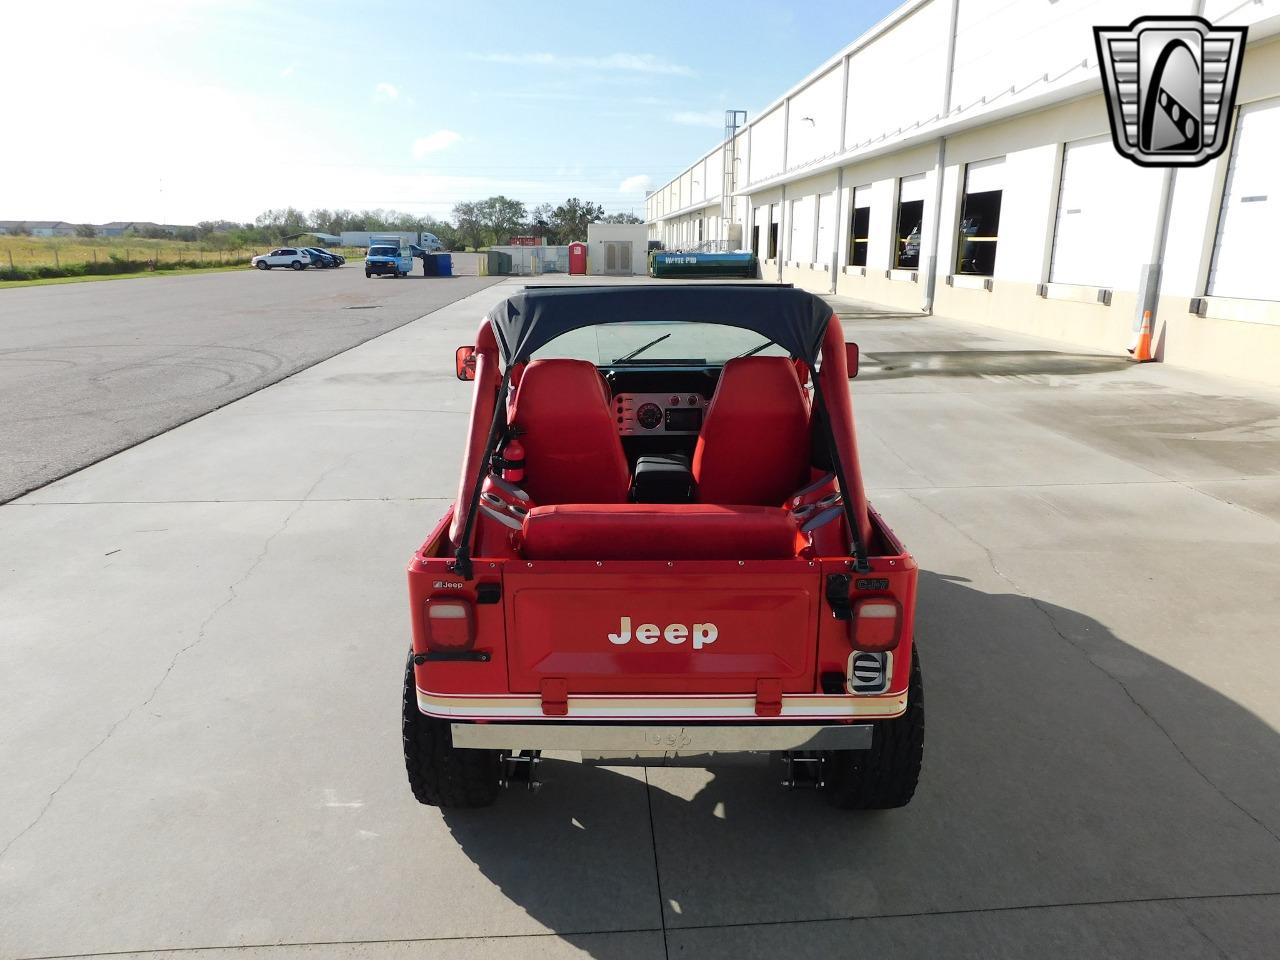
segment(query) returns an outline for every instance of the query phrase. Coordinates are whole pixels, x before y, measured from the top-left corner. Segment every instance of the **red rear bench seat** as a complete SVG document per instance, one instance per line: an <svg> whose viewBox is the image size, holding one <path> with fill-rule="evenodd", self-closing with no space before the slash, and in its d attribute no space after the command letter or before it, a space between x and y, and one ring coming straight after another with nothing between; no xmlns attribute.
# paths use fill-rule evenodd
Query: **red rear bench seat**
<svg viewBox="0 0 1280 960"><path fill-rule="evenodd" d="M788 558L796 556L796 527L785 510L773 507L706 504L622 504L565 504L534 507L524 521L521 555L530 560L647 560L767 559Z"/></svg>

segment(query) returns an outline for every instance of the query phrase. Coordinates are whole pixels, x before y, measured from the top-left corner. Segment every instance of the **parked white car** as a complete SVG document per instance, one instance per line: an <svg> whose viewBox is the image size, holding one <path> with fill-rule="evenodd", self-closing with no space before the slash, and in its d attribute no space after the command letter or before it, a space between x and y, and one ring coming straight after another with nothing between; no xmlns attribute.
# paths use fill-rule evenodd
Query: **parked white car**
<svg viewBox="0 0 1280 960"><path fill-rule="evenodd" d="M270 251L270 253L253 257L251 262L254 267L263 270L268 270L274 267L289 267L295 270L302 270L311 265L312 261L310 256L304 249L296 248L281 248Z"/></svg>

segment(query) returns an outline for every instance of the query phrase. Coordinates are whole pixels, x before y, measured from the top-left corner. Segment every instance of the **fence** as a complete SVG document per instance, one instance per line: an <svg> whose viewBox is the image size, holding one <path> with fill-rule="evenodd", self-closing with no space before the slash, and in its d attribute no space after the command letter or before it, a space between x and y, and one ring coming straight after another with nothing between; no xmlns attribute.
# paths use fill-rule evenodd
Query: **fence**
<svg viewBox="0 0 1280 960"><path fill-rule="evenodd" d="M0 280L22 280L224 267L247 264L257 250L249 248L214 249L198 244L127 242L115 243L91 242L33 243L27 238L0 237Z"/></svg>
<svg viewBox="0 0 1280 960"><path fill-rule="evenodd" d="M510 257L512 274L521 276L554 273L569 273L568 245L542 246L497 245L489 247L489 250L506 254Z"/></svg>

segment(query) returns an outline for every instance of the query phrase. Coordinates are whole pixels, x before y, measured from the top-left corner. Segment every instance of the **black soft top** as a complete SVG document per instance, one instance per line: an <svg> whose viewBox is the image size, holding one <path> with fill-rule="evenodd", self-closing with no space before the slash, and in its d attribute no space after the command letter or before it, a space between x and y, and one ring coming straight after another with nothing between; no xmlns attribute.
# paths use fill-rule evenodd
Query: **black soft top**
<svg viewBox="0 0 1280 960"><path fill-rule="evenodd" d="M506 365L525 360L535 351L561 335L575 329L609 323L661 322L665 323L698 322L738 327L756 332L814 367L832 308L822 300L805 291L782 285L748 284L649 284L617 286L529 287L498 304L488 313Z"/></svg>

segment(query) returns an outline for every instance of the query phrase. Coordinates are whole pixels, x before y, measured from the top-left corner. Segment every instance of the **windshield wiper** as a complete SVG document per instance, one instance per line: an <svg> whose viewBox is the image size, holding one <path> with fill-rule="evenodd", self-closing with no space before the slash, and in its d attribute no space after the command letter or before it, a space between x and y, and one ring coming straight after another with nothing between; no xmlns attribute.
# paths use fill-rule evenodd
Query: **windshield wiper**
<svg viewBox="0 0 1280 960"><path fill-rule="evenodd" d="M775 341L770 339L743 353L736 356L732 359L739 359L753 356L757 354L771 346L775 345Z"/></svg>
<svg viewBox="0 0 1280 960"><path fill-rule="evenodd" d="M613 360L613 364L622 363L633 359L657 344L669 338L673 334L667 333L647 343L624 355Z"/></svg>

